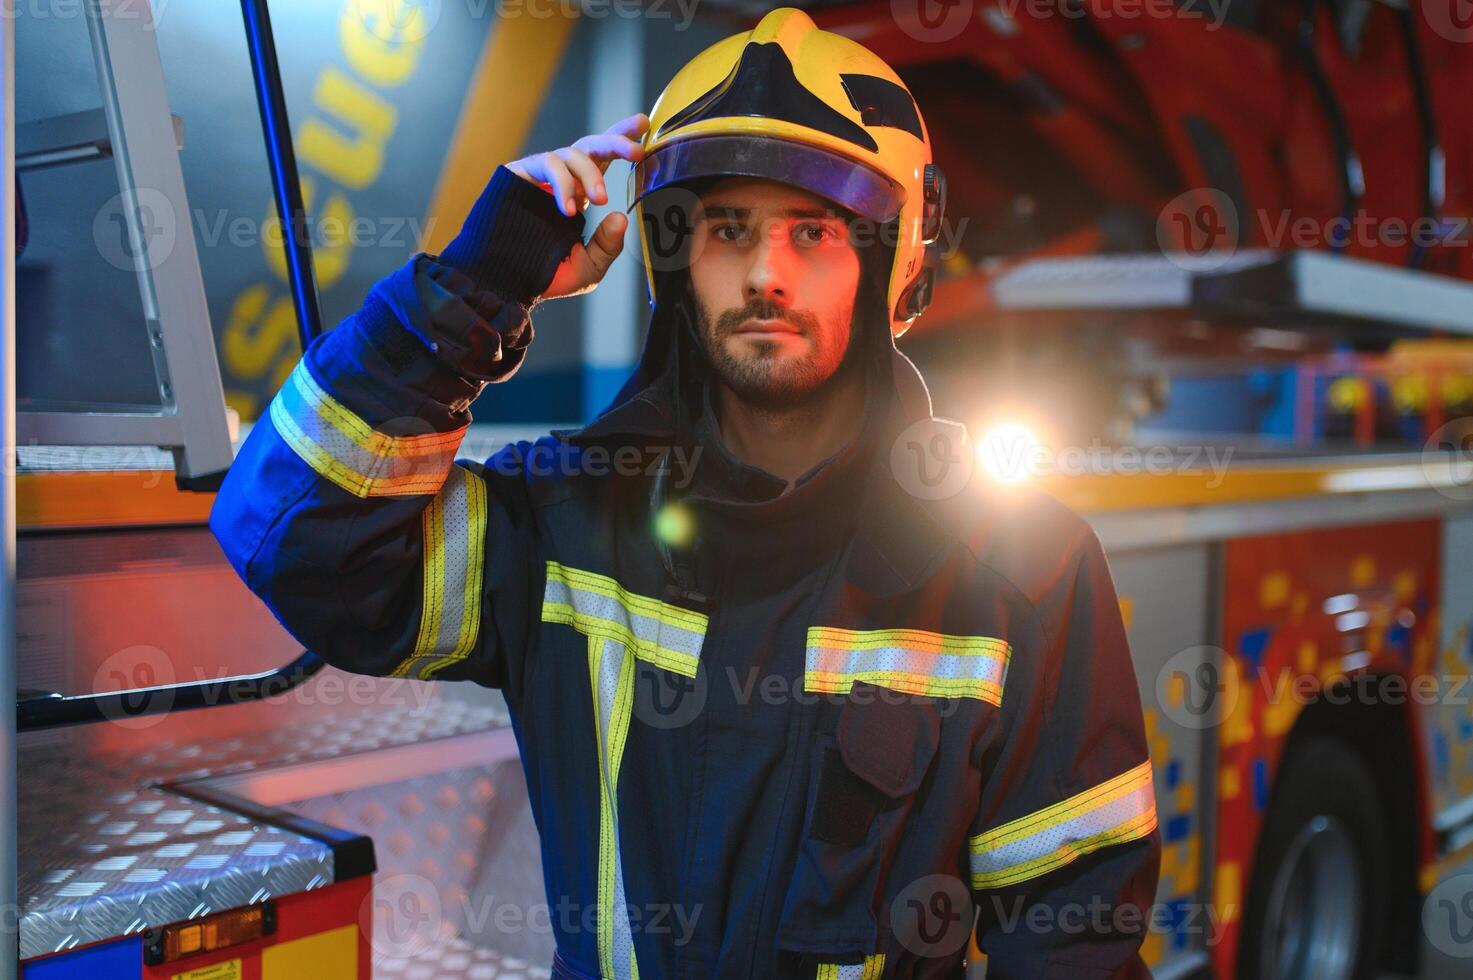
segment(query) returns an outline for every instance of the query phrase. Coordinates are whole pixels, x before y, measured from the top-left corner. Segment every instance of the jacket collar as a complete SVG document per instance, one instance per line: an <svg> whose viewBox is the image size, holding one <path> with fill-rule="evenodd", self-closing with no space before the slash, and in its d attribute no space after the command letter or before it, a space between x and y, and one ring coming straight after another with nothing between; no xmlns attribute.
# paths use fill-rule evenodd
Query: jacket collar
<svg viewBox="0 0 1473 980"><path fill-rule="evenodd" d="M882 443L871 456L867 491L843 573L850 585L875 598L898 595L919 588L944 558L953 539L926 505L901 485L894 470L892 448L909 426L925 420L934 420L930 395L925 381L913 362L895 347L887 334L895 410L881 432ZM552 430L555 436L574 445L616 437L672 440L677 437L675 406L680 383L678 370L665 370L639 391L622 400L582 428Z"/></svg>

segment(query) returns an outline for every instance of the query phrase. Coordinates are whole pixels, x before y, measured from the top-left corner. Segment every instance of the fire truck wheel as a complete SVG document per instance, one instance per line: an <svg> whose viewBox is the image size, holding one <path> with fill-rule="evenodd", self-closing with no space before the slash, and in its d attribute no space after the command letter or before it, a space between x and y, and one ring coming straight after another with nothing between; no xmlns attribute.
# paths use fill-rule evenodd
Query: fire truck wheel
<svg viewBox="0 0 1473 980"><path fill-rule="evenodd" d="M1368 765L1341 740L1316 735L1291 746L1278 777L1261 836L1246 905L1237 976L1246 980L1358 980L1375 976L1388 916L1389 866L1386 821L1375 779Z"/></svg>

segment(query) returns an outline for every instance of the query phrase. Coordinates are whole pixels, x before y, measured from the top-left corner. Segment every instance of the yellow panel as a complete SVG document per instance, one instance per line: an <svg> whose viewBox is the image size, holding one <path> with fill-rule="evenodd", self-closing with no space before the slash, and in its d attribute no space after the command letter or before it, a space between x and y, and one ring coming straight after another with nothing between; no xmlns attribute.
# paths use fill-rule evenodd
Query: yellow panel
<svg viewBox="0 0 1473 980"><path fill-rule="evenodd" d="M242 976L242 960L238 958L179 973L173 974L172 980L239 980Z"/></svg>
<svg viewBox="0 0 1473 980"><path fill-rule="evenodd" d="M512 160L519 154L559 66L578 20L549 5L540 15L501 18L489 34L473 77L426 216L427 248L432 252L442 250L460 227L498 163Z"/></svg>
<svg viewBox="0 0 1473 980"><path fill-rule="evenodd" d="M262 952L262 980L358 980L358 925L349 925L266 948Z"/></svg>

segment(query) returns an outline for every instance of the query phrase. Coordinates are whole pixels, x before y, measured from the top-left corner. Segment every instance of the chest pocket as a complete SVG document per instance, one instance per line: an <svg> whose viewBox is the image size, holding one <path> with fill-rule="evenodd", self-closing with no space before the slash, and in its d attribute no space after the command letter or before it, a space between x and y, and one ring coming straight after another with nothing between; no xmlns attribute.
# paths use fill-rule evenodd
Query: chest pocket
<svg viewBox="0 0 1473 980"><path fill-rule="evenodd" d="M941 713L933 697L898 698L857 680L839 711L836 731L815 735L802 839L782 913L778 939L779 949L807 956L812 963L827 964L863 957L870 969L882 960L879 913L885 885L884 874L889 869L920 788L929 771L939 746Z"/></svg>
<svg viewBox="0 0 1473 980"><path fill-rule="evenodd" d="M781 950L802 954L818 966L817 975L879 976L890 943L886 884L907 831L908 823L939 748L942 718L951 699L968 698L1000 706L1011 650L1006 640L983 636L962 636L910 629L859 630L817 626L807 630L804 670L805 692L845 695L833 729L815 734L802 840L783 909L778 941Z"/></svg>

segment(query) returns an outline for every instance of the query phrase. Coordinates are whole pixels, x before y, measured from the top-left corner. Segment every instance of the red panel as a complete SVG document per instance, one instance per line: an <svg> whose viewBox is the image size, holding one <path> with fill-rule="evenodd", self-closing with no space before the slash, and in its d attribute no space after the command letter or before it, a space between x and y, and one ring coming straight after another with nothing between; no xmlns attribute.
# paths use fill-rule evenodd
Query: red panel
<svg viewBox="0 0 1473 980"><path fill-rule="evenodd" d="M371 921L364 911L371 892L372 876L365 875L326 887L276 899L277 929L273 935L255 942L239 944L218 951L155 966L143 966L142 980L168 980L177 973L237 959L242 959L241 980L261 980L261 952L272 946L355 924L359 925L358 980L371 980L371 959L370 936L363 930Z"/></svg>
<svg viewBox="0 0 1473 980"><path fill-rule="evenodd" d="M1287 738L1305 701L1324 679L1336 676L1344 656L1362 651L1370 656L1363 669L1409 677L1433 667L1440 583L1441 523L1435 519L1239 539L1227 543L1223 595L1223 641L1228 669L1236 670L1239 683L1233 708L1220 729L1217 865L1212 876L1219 889L1235 879L1242 884L1237 895L1218 893L1214 900L1240 908L1247 891L1262 817ZM1234 977L1241 913L1233 916L1213 957L1218 977ZM1419 741L1414 736L1412 749L1425 813L1426 779ZM1365 626L1351 629L1345 613L1366 613ZM1424 858L1431 845L1430 831L1424 827L1421 844ZM1292 696L1286 684L1303 683L1298 696ZM1422 726L1414 717L1408 727L1415 734ZM1342 597L1327 610L1325 599Z"/></svg>

